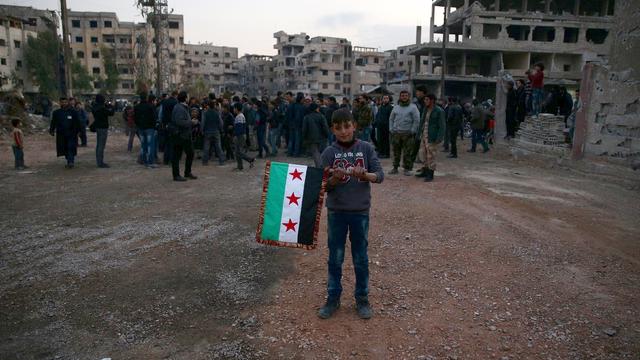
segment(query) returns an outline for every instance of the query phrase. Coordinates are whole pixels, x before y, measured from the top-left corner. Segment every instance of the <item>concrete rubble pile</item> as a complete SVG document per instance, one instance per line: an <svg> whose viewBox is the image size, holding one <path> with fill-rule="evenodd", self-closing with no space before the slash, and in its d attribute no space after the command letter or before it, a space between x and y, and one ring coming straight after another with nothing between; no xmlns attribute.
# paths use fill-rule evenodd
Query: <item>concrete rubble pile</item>
<svg viewBox="0 0 640 360"><path fill-rule="evenodd" d="M524 121L520 124L520 128L516 134L518 140L536 144L558 147L566 147L564 130L565 128L564 117L546 113L542 113L537 116L532 116L526 117Z"/></svg>

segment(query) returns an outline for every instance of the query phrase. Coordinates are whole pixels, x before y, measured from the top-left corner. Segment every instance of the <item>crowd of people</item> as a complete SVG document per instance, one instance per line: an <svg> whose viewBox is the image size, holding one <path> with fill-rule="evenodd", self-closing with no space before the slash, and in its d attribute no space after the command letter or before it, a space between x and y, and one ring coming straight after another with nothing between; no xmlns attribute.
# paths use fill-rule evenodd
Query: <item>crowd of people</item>
<svg viewBox="0 0 640 360"><path fill-rule="evenodd" d="M316 166L321 166L321 153L336 139L330 130L333 113L339 109L347 109L354 118L356 139L372 143L380 159L393 157L389 174L398 174L401 165L404 175L413 175L414 164L420 164L414 175L432 181L437 165L437 154L441 151L448 152L448 158L459 157L457 139L463 139L466 131L471 138L471 147L466 151L474 153L480 144L484 153L490 150L495 126L495 108L491 100L481 102L477 100L462 104L458 98L439 99L422 86L416 86L414 95L402 90L396 105L390 95L374 97L364 94L356 96L352 103L346 96L340 100L320 93L314 96L291 92L279 93L274 97L253 98L248 96L219 97L212 93L203 98L189 97L187 93L174 91L159 98L152 94L142 93L137 101L122 108L122 119L128 139L127 150L132 153L137 138L141 146L136 161L149 168L156 168L158 164L171 165L173 180L197 179L192 170L194 158L199 158L205 167L213 157L221 165L233 160L237 170L243 170L245 162L252 168L256 159L248 153L255 152L258 158L277 156L281 150L289 157L311 156ZM56 136L57 156L66 158L66 168L73 168L78 146L87 147L87 128L96 134L95 157L98 168L110 168L104 157L111 117L115 114L115 107L100 94L86 107L75 99L60 98L60 107L51 114L50 134ZM526 115L535 115L542 111L563 114L570 129L580 104L578 99L574 104L565 87L551 91L545 100L541 88L544 83L544 65L539 63L526 73L527 78L507 83L506 125L508 130L505 138L512 138ZM17 168L24 168L23 139L13 141ZM183 152L185 156L184 172L179 170Z"/></svg>

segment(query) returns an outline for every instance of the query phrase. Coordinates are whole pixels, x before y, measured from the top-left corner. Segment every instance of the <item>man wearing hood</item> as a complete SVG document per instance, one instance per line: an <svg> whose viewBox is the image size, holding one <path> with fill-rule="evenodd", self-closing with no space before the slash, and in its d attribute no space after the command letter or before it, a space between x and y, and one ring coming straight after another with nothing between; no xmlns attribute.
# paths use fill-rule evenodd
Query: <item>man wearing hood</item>
<svg viewBox="0 0 640 360"><path fill-rule="evenodd" d="M375 122L377 141L377 147L379 158L388 158L390 155L389 123L390 116L394 106L391 103L391 99L389 95L384 95L382 98L382 103L377 113Z"/></svg>
<svg viewBox="0 0 640 360"><path fill-rule="evenodd" d="M398 174L398 168L400 164L401 156L403 161L404 174L409 176L413 167L413 158L414 141L420 125L420 114L416 105L411 103L408 91L404 90L400 93L399 104L392 109L389 121L389 131L391 135L394 155L393 164L393 168L389 174Z"/></svg>

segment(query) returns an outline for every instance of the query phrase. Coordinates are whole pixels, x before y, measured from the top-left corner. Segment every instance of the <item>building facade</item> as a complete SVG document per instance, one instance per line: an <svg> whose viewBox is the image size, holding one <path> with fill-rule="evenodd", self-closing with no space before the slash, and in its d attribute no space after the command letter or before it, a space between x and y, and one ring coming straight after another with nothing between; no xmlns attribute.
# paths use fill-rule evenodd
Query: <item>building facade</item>
<svg viewBox="0 0 640 360"><path fill-rule="evenodd" d="M481 0L470 4L469 0L437 0L432 2L430 41L412 51L410 55L427 57L427 68L415 76L413 83L426 85L430 90L440 94L441 74L445 74L445 95L456 95L465 98L493 98L495 94L495 84L499 73L506 71L519 78L524 77L524 72L540 61L545 65L545 84L575 86L581 78L581 69L585 62L606 60L610 47L610 34L613 23L613 7L609 6L610 0L555 2L549 0L538 2L523 0L504 1L496 0ZM446 12L446 24L435 25L435 12ZM445 46L434 38L437 33L448 40ZM443 69L443 53L445 58L446 69Z"/></svg>
<svg viewBox="0 0 640 360"><path fill-rule="evenodd" d="M204 82L210 92L218 94L228 91L233 92L239 89L239 69L238 48L233 47L217 46L210 44L186 44L184 51L185 64L184 67L184 80L186 86L200 80Z"/></svg>
<svg viewBox="0 0 640 360"><path fill-rule="evenodd" d="M105 74L104 59L105 51L114 51L119 77L118 85L115 94L121 96L133 96L140 84L142 88L153 89L157 80L156 75L156 51L153 27L147 23L120 22L116 14L109 12L81 12L69 11L69 22L70 42L73 58L78 60L94 78L93 89L87 94L96 94L100 92ZM182 86L182 71L184 67L184 23L182 15L170 14L168 18L168 32L169 40L165 47L163 58L168 70L166 76L163 80L164 87L175 88Z"/></svg>
<svg viewBox="0 0 640 360"><path fill-rule="evenodd" d="M20 6L0 5L0 91L7 91L18 89L25 93L34 94L38 92L38 86L33 83L31 75L28 70L24 56L24 51L29 37L37 38L39 32L50 31L56 35L59 21L55 11L40 10L29 7Z"/></svg>
<svg viewBox="0 0 640 360"><path fill-rule="evenodd" d="M251 96L259 96L275 94L279 91L275 84L274 72L275 70L275 63L272 56L268 55L246 54L239 59L239 80L241 91Z"/></svg>

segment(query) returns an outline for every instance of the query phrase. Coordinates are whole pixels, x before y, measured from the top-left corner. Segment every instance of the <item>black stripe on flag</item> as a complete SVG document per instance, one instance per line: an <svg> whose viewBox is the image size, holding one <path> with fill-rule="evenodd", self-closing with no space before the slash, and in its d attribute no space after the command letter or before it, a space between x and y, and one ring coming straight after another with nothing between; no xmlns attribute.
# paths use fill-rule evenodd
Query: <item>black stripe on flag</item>
<svg viewBox="0 0 640 360"><path fill-rule="evenodd" d="M314 240L314 228L316 225L316 219L319 199L323 178L323 170L319 168L308 167L306 177L300 217L300 222L298 236L298 244L312 245Z"/></svg>

